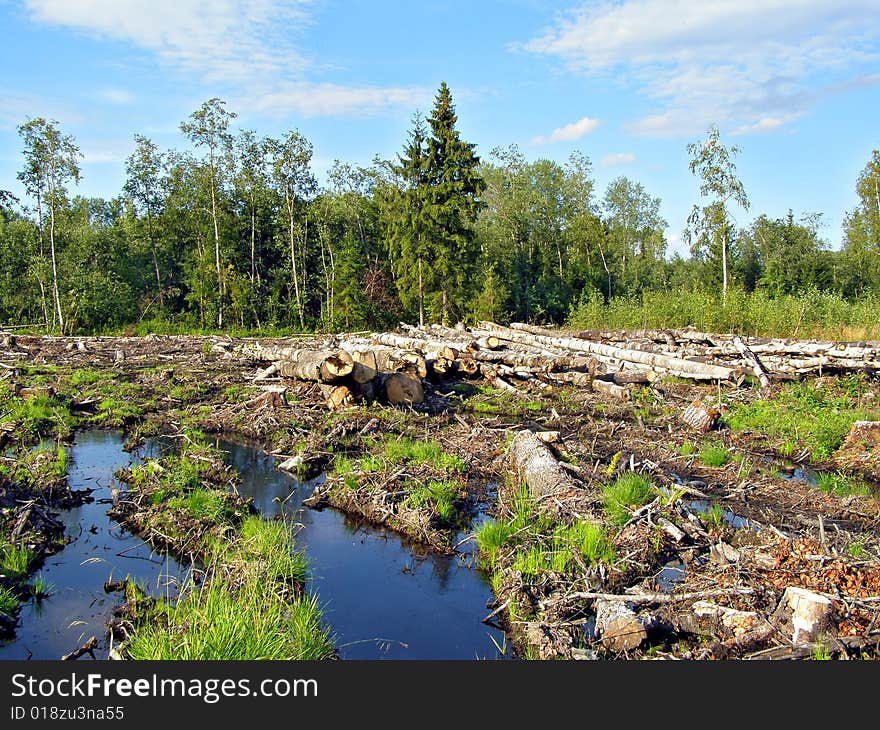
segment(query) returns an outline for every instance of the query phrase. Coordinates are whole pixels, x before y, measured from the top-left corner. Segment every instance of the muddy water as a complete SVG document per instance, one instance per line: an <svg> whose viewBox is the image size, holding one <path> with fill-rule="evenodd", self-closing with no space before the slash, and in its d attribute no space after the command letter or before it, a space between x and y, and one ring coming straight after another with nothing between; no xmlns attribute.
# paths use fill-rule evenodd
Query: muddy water
<svg viewBox="0 0 880 730"><path fill-rule="evenodd" d="M315 482L301 483L276 468L274 458L251 447L223 441L217 443L244 479L239 489L242 496L252 497L257 508L265 517L292 516L297 534L297 544L309 557L313 574L307 590L317 594L326 619L335 633L340 656L345 659L458 659L497 658L501 655L492 640L504 647L503 633L481 623L493 593L472 565L473 557L466 552L454 558L415 549L393 533L359 524L333 509L315 510L302 507L302 500L310 495Z"/></svg>
<svg viewBox="0 0 880 730"><path fill-rule="evenodd" d="M0 643L0 659L58 659L94 635L99 641L96 658L106 658L109 647L106 625L114 606L120 602L119 594L106 594L102 588L107 579L133 578L153 595L174 595L177 580L186 575L174 560L154 553L137 538L107 516L114 471L152 453L157 445L151 443L136 455L123 451L123 435L116 431L89 431L77 433L75 442L68 450L69 467L68 478L72 490L93 489L94 501L73 509L61 510L58 519L65 524L65 534L70 543L58 553L48 557L37 574L53 586L50 596L38 602L32 599L22 606L16 636L10 641Z"/></svg>

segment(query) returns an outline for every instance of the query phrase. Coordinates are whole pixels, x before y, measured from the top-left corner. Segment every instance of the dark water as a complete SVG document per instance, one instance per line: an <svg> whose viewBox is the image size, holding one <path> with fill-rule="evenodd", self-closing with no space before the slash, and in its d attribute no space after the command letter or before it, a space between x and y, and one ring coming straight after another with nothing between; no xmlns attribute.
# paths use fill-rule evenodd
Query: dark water
<svg viewBox="0 0 880 730"><path fill-rule="evenodd" d="M359 524L333 509L315 510L302 507L302 500L310 495L315 482L300 483L275 467L275 459L251 447L220 441L219 445L242 476L241 495L252 498L263 516L289 515L294 520L298 546L310 557L313 576L307 588L318 595L326 619L336 634L340 656L345 659L456 659L499 658L499 652L492 640L504 647L504 634L480 622L489 611L485 604L493 598L490 588L471 565L473 557L466 553L452 558L414 549L393 533Z"/></svg>
<svg viewBox="0 0 880 730"><path fill-rule="evenodd" d="M70 510L61 510L58 518L64 523L66 538L71 541L62 551L47 558L42 568L35 573L54 586L49 597L38 602L32 599L22 606L16 636L10 641L0 643L0 659L57 659L76 648L92 635L100 641L95 657L106 658L109 648L106 625L113 609L120 601L120 594L106 594L102 588L106 579L132 578L154 595L174 595L178 579L186 577L183 570L173 559L151 552L141 539L128 532L107 516L114 471L150 454L156 444L150 444L138 454L129 454L122 449L123 435L116 431L88 431L77 433L75 443L67 449L69 462L68 479L72 490L92 488L95 501Z"/></svg>
<svg viewBox="0 0 880 730"><path fill-rule="evenodd" d="M505 643L502 632L481 623L493 594L473 565L472 541L463 543L461 556L440 556L409 545L393 533L357 524L333 509L318 511L302 507L302 500L310 494L315 483L300 483L275 467L275 459L251 447L220 441L219 445L242 476L241 495L253 498L257 508L266 518L283 514L292 518L299 548L309 556L313 575L307 590L317 594L342 659L457 659L498 658ZM60 513L70 543L56 555L48 557L39 574L54 586L49 597L37 602L32 599L22 607L15 639L0 644L0 659L57 659L94 635L100 642L96 657L105 659L110 648L105 626L121 596L103 592L105 580L132 577L153 595L176 595L176 586L185 581L188 573L172 559L156 553L107 516L115 471L170 447L154 441L135 454L124 452L122 433L111 431L78 432L74 445L68 449L70 486L74 489L92 488L95 501Z"/></svg>

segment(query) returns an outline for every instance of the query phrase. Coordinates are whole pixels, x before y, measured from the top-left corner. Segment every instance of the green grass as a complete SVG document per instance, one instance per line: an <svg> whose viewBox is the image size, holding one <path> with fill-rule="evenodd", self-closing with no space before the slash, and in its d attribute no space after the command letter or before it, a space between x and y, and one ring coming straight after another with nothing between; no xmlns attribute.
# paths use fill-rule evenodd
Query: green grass
<svg viewBox="0 0 880 730"><path fill-rule="evenodd" d="M335 654L332 639L322 620L322 613L315 597L302 595L300 587L307 573L306 559L295 551L288 524L253 517L245 520L238 535L231 541L215 541L208 561L209 577L201 588L189 585L175 605L161 604L137 624L125 649L132 659L146 660L312 660L329 658Z"/></svg>
<svg viewBox="0 0 880 730"><path fill-rule="evenodd" d="M714 504L711 508L700 513L703 520L711 529L719 530L725 525L725 511L719 504Z"/></svg>
<svg viewBox="0 0 880 730"><path fill-rule="evenodd" d="M582 521L570 526L557 525L548 541L540 539L518 551L512 564L513 569L521 573L524 577L533 578L538 577L547 572L565 573L573 568L577 569L581 563L592 564L602 561L613 562L614 554L603 528L593 523Z"/></svg>
<svg viewBox="0 0 880 730"><path fill-rule="evenodd" d="M694 454L696 450L695 445L690 441L685 441L679 446L678 451L679 455L683 457L688 457Z"/></svg>
<svg viewBox="0 0 880 730"><path fill-rule="evenodd" d="M465 462L457 456L444 451L438 442L433 440L416 440L404 436L398 437L388 434L383 438L383 449L384 457L387 461L395 463L427 464L439 470L449 470L463 472L467 469Z"/></svg>
<svg viewBox="0 0 880 730"><path fill-rule="evenodd" d="M507 543L515 533L517 529L512 521L498 520L487 520L476 530L475 535L481 558L485 565L493 571L496 566L499 552Z"/></svg>
<svg viewBox="0 0 880 730"><path fill-rule="evenodd" d="M772 296L760 290L751 294L735 289L728 290L726 303L717 293L704 291L676 291L646 291L641 296L612 298L607 304L595 292L585 295L571 311L568 323L576 329L613 328L633 329L650 328L678 328L690 325L701 331L758 336L861 340L880 338L880 326L876 314L880 307L880 296L873 294L852 303L837 294L812 290L793 296Z"/></svg>
<svg viewBox="0 0 880 730"><path fill-rule="evenodd" d="M68 464L68 455L66 450L60 445L57 448L56 457L52 466L52 470L57 477L61 478L67 476Z"/></svg>
<svg viewBox="0 0 880 730"><path fill-rule="evenodd" d="M218 489L208 489L200 487L187 494L173 497L167 500L167 507L172 510L183 510L194 518L218 524L228 522L235 512L229 505L225 498L226 491Z"/></svg>
<svg viewBox="0 0 880 730"><path fill-rule="evenodd" d="M102 381L114 378L115 374L111 372L107 372L79 369L74 371L69 375L68 380L72 386L79 387L93 385Z"/></svg>
<svg viewBox="0 0 880 730"><path fill-rule="evenodd" d="M871 496L873 492L870 486L865 482L857 477L849 476L841 472L818 472L815 476L816 486L826 493L834 494L838 496L848 496L852 495Z"/></svg>
<svg viewBox="0 0 880 730"><path fill-rule="evenodd" d="M38 574L32 581L28 587L29 592L38 602L50 596L54 589L54 585L43 578L42 574Z"/></svg>
<svg viewBox="0 0 880 730"><path fill-rule="evenodd" d="M115 397L109 396L102 399L98 405L97 413L94 417L94 420L99 423L104 423L108 425L121 425L133 420L143 415L143 411L141 407L131 402Z"/></svg>
<svg viewBox="0 0 880 730"><path fill-rule="evenodd" d="M72 426L73 419L67 407L56 397L41 394L29 399L12 398L7 412L0 420L16 423L18 431L31 438L53 434L67 433Z"/></svg>
<svg viewBox="0 0 880 730"><path fill-rule="evenodd" d="M25 546L17 546L10 544L0 546L0 574L4 575L10 578L19 579L27 574L33 556L30 550Z"/></svg>
<svg viewBox="0 0 880 730"><path fill-rule="evenodd" d="M725 417L730 429L757 431L778 439L777 449L790 455L798 448L806 448L814 460L824 460L831 456L841 445L852 423L858 420L873 420L880 416L880 412L866 409L859 404L858 398L849 392L851 384L848 380L842 380L840 389L836 390L825 386L817 387L810 383L798 383L786 384L777 398L757 401L732 408Z"/></svg>
<svg viewBox="0 0 880 730"><path fill-rule="evenodd" d="M579 521L570 526L558 526L554 531L552 541L555 554L562 557L556 559L557 565L561 562L560 572L564 572L572 563L576 553L587 565L601 562L611 563L614 559L614 553L604 529L599 525L585 521Z"/></svg>
<svg viewBox="0 0 880 730"><path fill-rule="evenodd" d="M699 454L701 462L706 466L716 468L722 467L727 463L729 456L727 451L721 444L706 444L701 447Z"/></svg>
<svg viewBox="0 0 880 730"><path fill-rule="evenodd" d="M0 585L0 613L3 613L7 615L13 615L19 604L19 600L15 593L8 588Z"/></svg>
<svg viewBox="0 0 880 730"><path fill-rule="evenodd" d="M409 482L405 488L408 493L407 503L414 507L430 507L441 524L447 525L453 523L457 514L455 506L459 493L459 488L455 483L446 480L442 481L432 480L424 484Z"/></svg>
<svg viewBox="0 0 880 730"><path fill-rule="evenodd" d="M608 520L615 525L623 525L630 519L632 512L650 501L654 495L654 491L651 481L645 477L634 473L626 473L617 478L614 482L604 485L602 489L603 506Z"/></svg>

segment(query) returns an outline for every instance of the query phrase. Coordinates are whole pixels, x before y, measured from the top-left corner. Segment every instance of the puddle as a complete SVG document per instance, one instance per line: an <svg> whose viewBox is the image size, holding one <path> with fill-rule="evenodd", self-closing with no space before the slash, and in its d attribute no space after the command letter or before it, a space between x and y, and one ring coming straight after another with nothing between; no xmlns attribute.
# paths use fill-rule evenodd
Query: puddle
<svg viewBox="0 0 880 730"><path fill-rule="evenodd" d="M744 517L738 515L727 509L723 509L722 518L725 523L735 529L746 528L759 531L761 526ZM710 512L717 503L702 499L695 499L693 500L682 500L688 509L696 513Z"/></svg>
<svg viewBox="0 0 880 730"><path fill-rule="evenodd" d="M501 657L497 646L506 647L504 633L481 622L493 597L481 574L474 569L473 541L463 532L459 556L442 556L413 545L387 530L366 526L330 508L318 511L301 506L323 476L303 484L276 468L275 459L257 449L221 440L218 445L242 476L241 495L253 498L257 510L268 519L284 515L293 519L297 545L308 555L313 573L306 590L317 595L342 659L477 659ZM187 573L174 559L152 552L148 546L107 516L116 470L149 457L159 457L174 447L160 440L151 441L135 455L123 451L123 435L116 431L79 432L68 451L70 488L93 490L94 501L58 514L70 543L58 553L47 558L39 574L53 586L50 596L37 603L33 599L22 606L15 638L0 645L0 659L58 659L94 635L100 640L95 657L106 658L110 646L105 626L121 596L103 592L105 580L131 577L154 595L174 595Z"/></svg>
<svg viewBox="0 0 880 730"><path fill-rule="evenodd" d="M69 463L68 478L71 490L92 489L93 501L72 509L58 511L58 519L65 524L65 538L70 541L60 552L47 557L41 569L34 573L52 585L51 595L38 602L33 599L22 605L15 637L0 644L0 659L57 659L76 648L92 635L99 641L96 657L106 658L109 647L106 626L113 608L120 603L120 594L106 594L103 589L105 580L131 577L154 595L175 595L178 580L186 574L174 559L151 552L149 547L106 515L109 506L111 482L115 471L154 453L158 445L152 442L136 455L123 451L124 436L118 431L87 431L77 433L74 444L67 448Z"/></svg>
<svg viewBox="0 0 880 730"><path fill-rule="evenodd" d="M297 546L308 555L313 573L306 590L317 594L328 624L332 627L341 659L476 659L500 657L494 642L504 647L504 633L480 622L490 612L486 605L494 596L479 572L470 567L473 558L466 553L469 540L459 547L466 555L442 556L413 545L387 530L367 526L332 509L314 510L301 506L323 476L303 483L276 468L276 459L252 447L221 440L217 444L241 475L240 495L253 498L255 505L264 517L291 516L295 523Z"/></svg>
<svg viewBox="0 0 880 730"><path fill-rule="evenodd" d="M673 560L663 566L659 572L654 575L654 580L658 588L661 592L668 593L672 592L678 583L682 582L686 576L686 566L682 560Z"/></svg>

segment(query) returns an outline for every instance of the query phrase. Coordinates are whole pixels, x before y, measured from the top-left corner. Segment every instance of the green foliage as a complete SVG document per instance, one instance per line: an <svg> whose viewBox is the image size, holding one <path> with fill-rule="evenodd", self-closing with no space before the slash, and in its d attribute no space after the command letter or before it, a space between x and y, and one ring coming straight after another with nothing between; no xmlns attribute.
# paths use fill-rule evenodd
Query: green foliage
<svg viewBox="0 0 880 730"><path fill-rule="evenodd" d="M430 507L436 516L439 523L443 525L448 525L454 522L457 515L455 504L459 496L460 488L454 482L431 480L424 484L409 482L406 487L408 504L414 507Z"/></svg>
<svg viewBox="0 0 880 730"><path fill-rule="evenodd" d="M857 477L850 476L840 472L818 472L815 476L815 483L822 491L840 496L848 496L852 495L871 496L874 492L867 483Z"/></svg>
<svg viewBox="0 0 880 730"><path fill-rule="evenodd" d="M197 488L187 494L173 497L167 500L167 508L174 510L183 510L195 518L214 524L219 524L229 521L234 512L225 499L225 492L215 489Z"/></svg>
<svg viewBox="0 0 880 730"><path fill-rule="evenodd" d="M28 587L29 593L33 596L36 601L40 601L50 596L54 588L54 584L46 580L40 573L33 579Z"/></svg>
<svg viewBox="0 0 880 730"><path fill-rule="evenodd" d="M385 460L395 463L427 464L439 470L448 470L462 472L466 471L467 466L461 458L445 451L437 441L431 440L416 440L405 436L397 437L387 433L383 440Z"/></svg>
<svg viewBox="0 0 880 730"><path fill-rule="evenodd" d="M26 575L33 557L32 553L28 547L23 545L19 546L11 544L5 544L0 547L0 574L13 579L20 579Z"/></svg>
<svg viewBox="0 0 880 730"><path fill-rule="evenodd" d="M516 527L512 521L498 520L486 520L475 532L478 548L483 558L484 563L493 571L496 566L498 553L516 532Z"/></svg>
<svg viewBox="0 0 880 730"><path fill-rule="evenodd" d="M613 482L604 485L602 489L603 506L608 520L615 525L624 525L630 518L632 512L650 501L654 494L654 489L651 481L643 476L630 472L620 476Z"/></svg>
<svg viewBox="0 0 880 730"><path fill-rule="evenodd" d="M765 399L733 407L726 415L726 420L732 430L755 430L780 439L784 447L786 443L791 451L796 443L808 449L814 460L824 460L840 447L852 423L858 420L868 420L879 415L860 406L857 399L843 392L836 391L824 386L816 387L811 383L793 383L784 385L778 397L769 400Z"/></svg>
<svg viewBox="0 0 880 730"><path fill-rule="evenodd" d="M19 603L17 595L10 589L1 585L0 586L0 613L11 615L17 610Z"/></svg>
<svg viewBox="0 0 880 730"><path fill-rule="evenodd" d="M689 440L684 442L679 446L678 451L679 455L685 457L689 457L695 453L695 447L693 443Z"/></svg>
<svg viewBox="0 0 880 730"><path fill-rule="evenodd" d="M710 528L717 530L721 529L725 523L725 509L718 504L713 504L711 508L700 513L703 520Z"/></svg>
<svg viewBox="0 0 880 730"><path fill-rule="evenodd" d="M612 328L679 328L691 325L701 331L716 332L735 332L745 336L806 337L826 339L864 339L880 337L880 328L876 316L880 301L876 295L866 295L856 301L849 301L837 293L812 289L793 295L772 296L760 289L750 294L735 288L728 291L727 305L723 305L721 295L695 288L684 291L644 291L640 296L616 297L607 303L586 293L571 310L568 324L577 329Z"/></svg>
<svg viewBox="0 0 880 730"><path fill-rule="evenodd" d="M700 459L704 465L709 467L718 468L724 465L728 462L729 456L725 447L722 444L708 443L701 447L699 453Z"/></svg>

